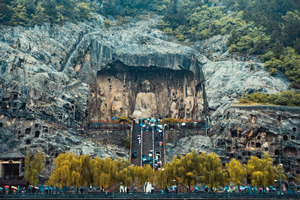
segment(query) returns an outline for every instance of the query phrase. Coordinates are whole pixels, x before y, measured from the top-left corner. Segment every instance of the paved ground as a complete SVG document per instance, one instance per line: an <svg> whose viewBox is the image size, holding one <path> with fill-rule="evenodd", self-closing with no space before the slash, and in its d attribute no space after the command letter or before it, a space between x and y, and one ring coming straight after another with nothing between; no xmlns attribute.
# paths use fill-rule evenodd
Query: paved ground
<svg viewBox="0 0 300 200"><path fill-rule="evenodd" d="M151 199L170 199L174 200L185 199L240 199L282 199L280 200L287 199L291 200L294 199L299 199L299 193L279 195L273 194L226 194L228 193L220 194L198 193L185 193L173 194L175 193L163 194L158 193L152 194L136 193L132 194L116 193L115 194L111 193L107 194L103 193L96 193L92 194L53 194L43 195L45 194L33 195L35 194L22 195L18 194L14 195L0 195L0 199L43 199L47 200L69 199L116 199L114 200L123 199L134 199L138 200Z"/></svg>

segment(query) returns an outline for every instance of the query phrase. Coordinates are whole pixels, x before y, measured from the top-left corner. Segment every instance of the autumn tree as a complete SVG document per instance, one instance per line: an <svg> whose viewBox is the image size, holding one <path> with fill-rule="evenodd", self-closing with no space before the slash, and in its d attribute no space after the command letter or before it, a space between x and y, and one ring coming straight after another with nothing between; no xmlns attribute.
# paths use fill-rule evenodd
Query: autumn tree
<svg viewBox="0 0 300 200"><path fill-rule="evenodd" d="M29 184L34 185L38 185L39 182L38 177L40 173L44 170L44 165L45 157L42 152L39 152L39 154L34 155L32 160L29 154L29 153L28 149L26 154L25 161L25 180L29 182Z"/></svg>
<svg viewBox="0 0 300 200"><path fill-rule="evenodd" d="M156 173L155 177L155 181L158 186L162 188L168 187L173 185L173 180L176 180L176 182L178 178L177 173L177 168L175 164L174 163L174 159L172 163L167 163L161 170Z"/></svg>
<svg viewBox="0 0 300 200"><path fill-rule="evenodd" d="M200 158L200 167L202 170L200 174L200 179L202 183L211 188L220 186L225 185L229 182L228 178L228 174L226 171L222 170L222 165L219 156L214 153L209 154L203 153L201 153Z"/></svg>
<svg viewBox="0 0 300 200"><path fill-rule="evenodd" d="M246 175L246 167L241 164L240 162L233 158L228 164L226 164L227 171L229 172L230 179L233 184L240 186L244 179Z"/></svg>
<svg viewBox="0 0 300 200"><path fill-rule="evenodd" d="M194 148L193 152L186 154L186 156L181 156L179 160L177 165L178 169L178 175L180 178L180 183L189 187L190 189L193 185L197 184L199 175L200 175L200 157L199 157ZM174 161L176 162L176 158Z"/></svg>
<svg viewBox="0 0 300 200"><path fill-rule="evenodd" d="M123 186L127 187L132 186L133 182L135 178L135 176L134 171L136 167L134 166L128 166L130 167L124 168L118 171L116 176L119 183L120 182Z"/></svg>
<svg viewBox="0 0 300 200"><path fill-rule="evenodd" d="M75 155L74 154L66 153L62 153L58 155L58 156L54 161L55 165L55 169L52 173L49 180L48 180L47 184L54 186L60 187L61 188L64 186L73 186L73 179L77 177L78 178L80 178L80 174L74 172L72 175L72 172L71 165L75 166L74 165L74 160Z"/></svg>
<svg viewBox="0 0 300 200"><path fill-rule="evenodd" d="M264 153L264 155L263 159L261 159L255 156L251 156L247 166L247 172L250 176L251 181L252 185L265 187L267 186L274 185L274 180L278 179L279 178L279 174L276 167L272 166L272 158L269 157L268 153ZM285 175L283 173L282 176L282 180L286 179Z"/></svg>
<svg viewBox="0 0 300 200"><path fill-rule="evenodd" d="M143 167L136 167L135 170L135 175L137 180L137 184L141 186L144 185L146 184L144 183L153 183L153 168L149 165L147 165Z"/></svg>
<svg viewBox="0 0 300 200"><path fill-rule="evenodd" d="M93 166L93 179L94 185L104 188L110 185L111 182L113 182L115 175L113 174L117 172L117 163L112 161L110 158L101 159L98 157L96 157Z"/></svg>

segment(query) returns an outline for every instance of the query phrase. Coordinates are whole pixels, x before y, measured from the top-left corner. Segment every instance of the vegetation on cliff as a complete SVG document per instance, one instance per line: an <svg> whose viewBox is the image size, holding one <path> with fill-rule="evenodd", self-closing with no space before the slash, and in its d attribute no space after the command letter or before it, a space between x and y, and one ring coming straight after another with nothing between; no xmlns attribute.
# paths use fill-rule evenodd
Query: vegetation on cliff
<svg viewBox="0 0 300 200"><path fill-rule="evenodd" d="M162 20L158 25L165 33L176 36L178 40L183 40L187 38L191 40L203 40L219 34L230 34L228 44L230 52L241 55L255 55L265 62L265 67L272 75L278 71L282 72L291 82L291 87L300 88L300 15L299 9L300 5L299 1L293 0L255 0L250 2L246 0L213 0L195 1L185 0L180 3L176 0L172 0L167 7L169 8L165 13Z"/></svg>
<svg viewBox="0 0 300 200"><path fill-rule="evenodd" d="M300 107L300 91L298 90L294 91L286 91L276 94L265 94L260 92L256 92L251 94L244 94L244 96L238 101L242 104L251 104L251 102L259 103L264 104L274 105L291 106L295 106Z"/></svg>
<svg viewBox="0 0 300 200"><path fill-rule="evenodd" d="M42 24L46 22L57 23L61 23L65 21L70 21L72 22L81 21L85 19L92 19L92 13L94 10L96 3L92 1L86 0L49 0L45 1L37 0L0 0L0 24L9 25L15 25L32 26L36 24Z"/></svg>
<svg viewBox="0 0 300 200"><path fill-rule="evenodd" d="M143 11L149 11L163 15L162 20L156 25L166 33L174 36L180 41L187 39L193 41L207 39L215 35L223 34L229 34L228 46L230 52L241 55L256 55L264 62L266 62L265 67L272 75L280 70L291 82L291 87L300 88L300 54L300 3L296 0L255 0L251 1L243 0L156 0L152 1L148 0L130 0L126 1L120 0L49 0L45 1L37 0L2 0L0 3L0 24L30 26L47 22L56 23L61 23L65 21L75 22L93 18L92 13L97 12L107 16L111 15L120 20L117 24L122 24L130 21L132 17L140 16ZM108 27L111 25L110 21L106 19L105 26Z"/></svg>

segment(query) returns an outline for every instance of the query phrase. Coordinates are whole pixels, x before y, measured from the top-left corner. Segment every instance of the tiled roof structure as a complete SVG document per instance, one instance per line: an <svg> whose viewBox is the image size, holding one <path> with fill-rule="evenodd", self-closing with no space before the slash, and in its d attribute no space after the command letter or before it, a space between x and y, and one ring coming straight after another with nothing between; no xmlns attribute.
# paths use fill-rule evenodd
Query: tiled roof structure
<svg viewBox="0 0 300 200"><path fill-rule="evenodd" d="M13 151L15 152L10 152L0 153L0 159L11 159L15 158L16 159L21 158L25 158L25 156L18 151Z"/></svg>

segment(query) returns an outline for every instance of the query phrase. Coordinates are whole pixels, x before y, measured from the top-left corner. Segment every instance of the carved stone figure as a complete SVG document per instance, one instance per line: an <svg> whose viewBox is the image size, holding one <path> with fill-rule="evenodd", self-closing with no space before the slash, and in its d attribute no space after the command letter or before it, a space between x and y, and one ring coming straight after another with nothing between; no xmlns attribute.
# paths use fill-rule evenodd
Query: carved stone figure
<svg viewBox="0 0 300 200"><path fill-rule="evenodd" d="M139 118L154 117L157 112L157 106L156 97L154 93L152 92L150 92L151 86L149 81L148 80L144 80L142 84L142 92L138 93L136 99L135 108L133 114L133 116Z"/></svg>
<svg viewBox="0 0 300 200"><path fill-rule="evenodd" d="M200 89L197 93L196 103L197 107L197 116L200 120L200 116L201 118L203 114L202 115L204 108L204 104L203 91L201 90Z"/></svg>
<svg viewBox="0 0 300 200"><path fill-rule="evenodd" d="M173 118L178 118L178 107L176 92L174 90L171 92L172 96L172 101L170 107L170 116Z"/></svg>
<svg viewBox="0 0 300 200"><path fill-rule="evenodd" d="M192 116L194 105L194 99L193 92L191 87L188 87L187 90L187 96L185 100L185 115L186 119L192 119L193 116Z"/></svg>
<svg viewBox="0 0 300 200"><path fill-rule="evenodd" d="M103 119L104 119L107 114L107 100L105 96L105 89L102 87L100 87L99 90L99 95L98 100L100 104L99 103L100 107L99 105L100 113L100 118Z"/></svg>
<svg viewBox="0 0 300 200"><path fill-rule="evenodd" d="M121 100L120 101L120 97L119 95L115 95L114 100L115 101L112 101L111 107L111 111L112 117L118 117L122 116L123 106L123 104Z"/></svg>

